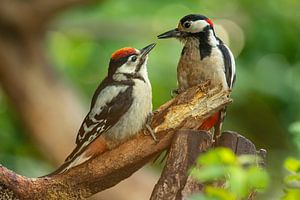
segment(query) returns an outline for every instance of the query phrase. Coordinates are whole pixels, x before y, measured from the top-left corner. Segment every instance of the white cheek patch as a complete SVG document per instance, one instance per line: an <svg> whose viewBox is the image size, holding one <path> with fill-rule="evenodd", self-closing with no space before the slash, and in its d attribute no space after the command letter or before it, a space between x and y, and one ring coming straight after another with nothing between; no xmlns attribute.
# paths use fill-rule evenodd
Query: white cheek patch
<svg viewBox="0 0 300 200"><path fill-rule="evenodd" d="M199 20L192 22L192 23L189 29L190 32L195 33L203 31L205 27L209 25L209 23L204 20Z"/></svg>
<svg viewBox="0 0 300 200"><path fill-rule="evenodd" d="M140 50L136 49L135 50L137 54L140 54Z"/></svg>
<svg viewBox="0 0 300 200"><path fill-rule="evenodd" d="M116 73L127 73L129 74L134 73L135 69L135 65L132 63L125 63L116 70Z"/></svg>

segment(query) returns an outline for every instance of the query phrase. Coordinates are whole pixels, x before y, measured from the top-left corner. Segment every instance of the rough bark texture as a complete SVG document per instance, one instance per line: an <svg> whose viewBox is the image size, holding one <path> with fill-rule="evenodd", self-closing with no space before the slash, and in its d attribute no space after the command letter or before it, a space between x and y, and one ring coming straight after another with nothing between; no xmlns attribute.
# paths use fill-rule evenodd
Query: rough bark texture
<svg viewBox="0 0 300 200"><path fill-rule="evenodd" d="M188 179L187 173L194 163L199 154L205 151L210 147L212 143L212 139L211 135L207 132L194 130L178 130L174 138L171 146L169 152L166 163L161 176L158 182L155 186L151 196L150 200L165 200L182 199L192 192L198 192L202 190L202 185L189 180Z"/></svg>
<svg viewBox="0 0 300 200"><path fill-rule="evenodd" d="M181 128L195 128L199 126L205 118L211 115L221 108L230 103L231 101L228 97L228 91L223 91L219 88L213 88L206 94L201 91L202 86L196 86L179 95L174 99L162 106L154 115L152 126L160 142L156 143L150 136L140 134L116 148L101 155L89 161L62 174L51 177L39 178L27 178L17 174L3 167L0 168L0 182L13 191L18 196L24 199L83 199L115 185L132 174L144 165L159 153L169 147L175 130Z"/></svg>
<svg viewBox="0 0 300 200"><path fill-rule="evenodd" d="M256 147L251 141L237 133L231 131L223 132L217 143L211 144L210 136L208 132L189 130L182 130L177 132L169 152L166 164L161 176L153 191L150 200L180 200L185 199L195 193L201 193L203 188L203 184L201 184L196 181L189 175L188 171L192 166L198 156L212 146L219 147L226 147L231 149L238 155L244 154L263 155L267 155L265 150L256 151ZM249 195L248 200L254 200L256 196L256 192L254 191ZM222 187L224 183L215 183L221 187ZM260 165L265 162L260 161Z"/></svg>

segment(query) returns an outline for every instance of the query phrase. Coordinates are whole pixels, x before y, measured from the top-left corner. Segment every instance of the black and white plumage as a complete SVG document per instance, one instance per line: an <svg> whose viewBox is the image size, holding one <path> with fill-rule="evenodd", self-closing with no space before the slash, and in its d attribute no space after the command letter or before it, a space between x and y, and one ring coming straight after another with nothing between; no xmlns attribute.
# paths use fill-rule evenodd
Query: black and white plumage
<svg viewBox="0 0 300 200"><path fill-rule="evenodd" d="M179 93L191 87L204 82L210 81L212 87L220 85L225 89L232 89L236 78L235 61L233 55L230 50L216 35L214 30L214 26L211 20L202 15L192 14L184 17L179 22L178 27L162 34L158 36L159 39L170 38L176 38L185 44L184 45L178 65L177 69L178 89ZM219 134L225 114L225 109L215 117L218 121L212 120L203 126L204 130L212 128L211 125L215 127L215 133Z"/></svg>
<svg viewBox="0 0 300 200"><path fill-rule="evenodd" d="M152 44L140 50L132 48L123 48L113 53L109 65L108 75L99 85L92 99L90 110L83 122L79 130L76 140L76 147L67 158L64 163L54 174L61 173L90 159L96 153L95 149L90 149L98 146L93 145L100 136L108 141L117 142L126 139L140 131L145 125L147 118L152 112L152 91L150 82L148 78L147 65L148 53L154 48L155 44Z"/></svg>

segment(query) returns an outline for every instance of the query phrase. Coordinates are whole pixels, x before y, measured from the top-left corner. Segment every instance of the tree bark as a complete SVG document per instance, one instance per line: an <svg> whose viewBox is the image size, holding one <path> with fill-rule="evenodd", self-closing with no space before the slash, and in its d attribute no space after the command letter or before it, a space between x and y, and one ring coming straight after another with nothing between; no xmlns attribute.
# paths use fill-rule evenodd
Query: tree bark
<svg viewBox="0 0 300 200"><path fill-rule="evenodd" d="M198 182L192 177L190 176L188 171L193 166L196 161L196 158L211 147L226 147L231 149L236 155L249 154L261 156L262 154L265 159L266 154L265 150L256 151L255 145L248 139L235 132L229 131L223 132L219 139L214 143L212 143L211 137L208 132L192 130L178 130L170 149L165 167L159 180L155 186L151 196L150 200L179 200L186 199L193 194L203 192L204 185ZM256 191L254 191L249 194L248 200L254 200L256 196ZM223 187L223 183L221 181L220 183L216 183L219 187ZM263 161L258 160L258 165L262 165Z"/></svg>
<svg viewBox="0 0 300 200"><path fill-rule="evenodd" d="M150 200L177 200L185 199L191 192L195 193L202 190L202 185L193 181L188 179L188 171L195 163L195 161L199 154L208 150L212 143L212 138L209 132L193 130L178 130L174 138L168 154L167 160L161 176L158 182L155 186L151 196Z"/></svg>
<svg viewBox="0 0 300 200"><path fill-rule="evenodd" d="M96 157L79 166L73 168L65 173L56 175L49 177L31 179L17 174L3 167L0 168L0 182L8 188L12 190L15 194L23 199L83 199L117 184L122 180L127 178L161 152L169 147L175 130L182 128L197 128L203 121L203 120L231 102L228 96L228 91L224 91L219 88L213 88L206 94L201 91L202 86L198 86L190 89L176 97L176 98L165 104L155 113L151 124L159 141L157 144L150 136L146 136L142 133L114 149Z"/></svg>

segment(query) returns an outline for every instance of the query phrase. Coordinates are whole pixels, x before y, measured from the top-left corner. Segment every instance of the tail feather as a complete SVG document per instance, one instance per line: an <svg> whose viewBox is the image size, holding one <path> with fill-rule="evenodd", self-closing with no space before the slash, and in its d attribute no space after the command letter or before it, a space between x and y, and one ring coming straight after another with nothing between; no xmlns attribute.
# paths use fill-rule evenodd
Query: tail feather
<svg viewBox="0 0 300 200"><path fill-rule="evenodd" d="M226 107L217 112L213 115L205 120L201 125L199 128L199 130L203 130L207 131L213 128L214 128L214 139L215 139L220 136L223 123L224 119L226 115Z"/></svg>
<svg viewBox="0 0 300 200"><path fill-rule="evenodd" d="M79 145L76 146L76 147L65 160L63 164L57 169L53 172L42 177L47 177L62 173L66 171L71 168L83 163L83 162L87 161L90 157L91 156L86 156L85 152L86 147L82 149L81 150Z"/></svg>
<svg viewBox="0 0 300 200"><path fill-rule="evenodd" d="M80 155L73 160L69 160L64 162L60 167L53 172L51 172L51 173L44 176L42 177L47 177L55 175L60 174L70 169L83 163L91 158L91 156L87 156L83 153L84 154Z"/></svg>
<svg viewBox="0 0 300 200"><path fill-rule="evenodd" d="M220 116L220 111L219 111L212 116L208 118L203 122L199 128L199 130L203 130L207 131L214 127L219 120Z"/></svg>
<svg viewBox="0 0 300 200"><path fill-rule="evenodd" d="M81 145L77 145L76 147L66 159L65 161L58 169L51 173L45 176L51 176L62 173L68 170L85 162L94 156L101 154L108 150L108 146L105 139L103 137L99 137L91 143L87 145L83 146Z"/></svg>

